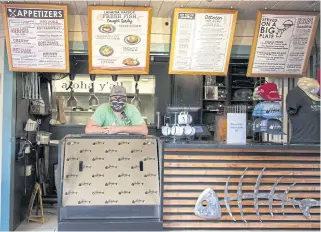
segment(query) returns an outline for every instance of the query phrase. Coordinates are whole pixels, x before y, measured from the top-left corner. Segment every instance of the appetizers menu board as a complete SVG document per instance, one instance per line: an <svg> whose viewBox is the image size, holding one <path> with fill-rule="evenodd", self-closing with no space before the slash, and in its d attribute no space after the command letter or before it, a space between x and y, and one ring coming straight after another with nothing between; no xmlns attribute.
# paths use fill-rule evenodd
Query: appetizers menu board
<svg viewBox="0 0 321 232"><path fill-rule="evenodd" d="M170 62L169 74L216 75L227 75L228 65L229 62L237 15L237 11L233 10L192 9L178 8L180 9L175 9L174 16Z"/></svg>
<svg viewBox="0 0 321 232"><path fill-rule="evenodd" d="M91 6L89 10L89 72L92 74L148 74L149 70L150 37L151 33L151 8L139 7L120 7L98 6Z"/></svg>
<svg viewBox="0 0 321 232"><path fill-rule="evenodd" d="M6 37L7 51L9 58L9 67L11 71L40 72L69 72L69 53L68 38L67 15L67 6L58 5L54 5L4 4L2 7L4 20L4 24Z"/></svg>
<svg viewBox="0 0 321 232"><path fill-rule="evenodd" d="M318 23L319 17L317 12L301 12L259 11L257 15L257 20L253 43L247 72L247 76L252 77L300 77L306 72L314 38Z"/></svg>

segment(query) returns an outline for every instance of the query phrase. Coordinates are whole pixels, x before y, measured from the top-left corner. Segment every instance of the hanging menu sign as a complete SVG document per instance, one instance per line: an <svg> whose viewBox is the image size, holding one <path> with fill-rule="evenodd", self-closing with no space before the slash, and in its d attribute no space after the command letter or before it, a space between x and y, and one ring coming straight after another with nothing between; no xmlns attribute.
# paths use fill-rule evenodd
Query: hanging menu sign
<svg viewBox="0 0 321 232"><path fill-rule="evenodd" d="M67 6L57 5L40 5L18 4L4 4L2 7L4 20L4 24L9 65L10 71L35 72L59 72L64 73L69 72L69 53L68 38L67 15Z"/></svg>
<svg viewBox="0 0 321 232"><path fill-rule="evenodd" d="M90 6L88 10L89 24L89 74L149 74L149 69L150 40L151 32L151 8L141 7L124 7L94 6Z"/></svg>
<svg viewBox="0 0 321 232"><path fill-rule="evenodd" d="M194 9L176 8L174 14L171 49L169 74L211 75L227 75L229 62L237 16L237 11L233 10Z"/></svg>
<svg viewBox="0 0 321 232"><path fill-rule="evenodd" d="M319 19L318 12L301 12L267 11L258 11L257 18L256 28L252 45L251 53L247 72L247 76L252 77L300 77L306 72L316 30Z"/></svg>

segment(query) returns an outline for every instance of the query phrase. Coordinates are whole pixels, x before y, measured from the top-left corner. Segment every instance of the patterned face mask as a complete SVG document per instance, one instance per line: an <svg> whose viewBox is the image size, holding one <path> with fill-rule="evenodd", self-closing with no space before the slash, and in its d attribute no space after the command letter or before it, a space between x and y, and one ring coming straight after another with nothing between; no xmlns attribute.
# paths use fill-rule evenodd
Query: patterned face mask
<svg viewBox="0 0 321 232"><path fill-rule="evenodd" d="M123 111L125 107L125 103L124 102L112 101L109 103L111 104L111 108L116 112L121 112Z"/></svg>
<svg viewBox="0 0 321 232"><path fill-rule="evenodd" d="M121 112L123 111L125 107L126 97L116 96L114 96L110 98L110 104L112 109L116 112Z"/></svg>

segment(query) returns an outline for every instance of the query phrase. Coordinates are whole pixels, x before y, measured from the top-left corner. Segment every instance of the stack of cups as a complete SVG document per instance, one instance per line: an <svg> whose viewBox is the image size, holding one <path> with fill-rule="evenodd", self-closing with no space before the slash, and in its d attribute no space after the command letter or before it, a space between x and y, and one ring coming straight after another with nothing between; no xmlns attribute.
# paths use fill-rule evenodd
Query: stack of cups
<svg viewBox="0 0 321 232"><path fill-rule="evenodd" d="M178 116L178 123L173 125L171 128L167 123L166 125L162 127L162 134L166 136L170 135L181 136L185 135L188 136L193 136L195 133L195 128L189 125L192 121L192 117L186 112L181 112ZM183 125L185 126L180 126Z"/></svg>

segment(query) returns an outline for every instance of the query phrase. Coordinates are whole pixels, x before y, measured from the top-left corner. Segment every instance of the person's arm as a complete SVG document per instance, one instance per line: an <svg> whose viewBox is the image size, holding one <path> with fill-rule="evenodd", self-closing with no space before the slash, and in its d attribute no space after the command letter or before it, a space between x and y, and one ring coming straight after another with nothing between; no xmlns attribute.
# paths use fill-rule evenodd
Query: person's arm
<svg viewBox="0 0 321 232"><path fill-rule="evenodd" d="M85 133L88 134L102 134L107 133L106 129L102 127L104 123L105 118L104 117L105 107L107 106L102 105L100 106L99 106L91 117L88 121L86 126L85 129Z"/></svg>
<svg viewBox="0 0 321 232"><path fill-rule="evenodd" d="M131 122L131 126L111 126L104 128L108 131L107 134L127 133L132 134L138 134L146 136L148 133L148 129L146 124L140 113L135 106L129 104L125 107L128 107L128 115L126 115L130 120Z"/></svg>
<svg viewBox="0 0 321 232"><path fill-rule="evenodd" d="M144 136L148 135L148 129L146 124L144 123L140 124L142 125L130 126L114 126L104 127L101 129L108 131L105 133L109 134L126 133L133 134L137 134L144 135Z"/></svg>
<svg viewBox="0 0 321 232"><path fill-rule="evenodd" d="M96 122L90 119L89 119L85 128L85 133L88 134L104 134L108 133L106 127L103 127L99 126Z"/></svg>
<svg viewBox="0 0 321 232"><path fill-rule="evenodd" d="M118 126L114 125L114 126L101 127L91 120L89 120L86 126L85 131L86 134L116 134L120 133L137 134L145 135L145 137L148 133L148 129L145 123L137 126Z"/></svg>

